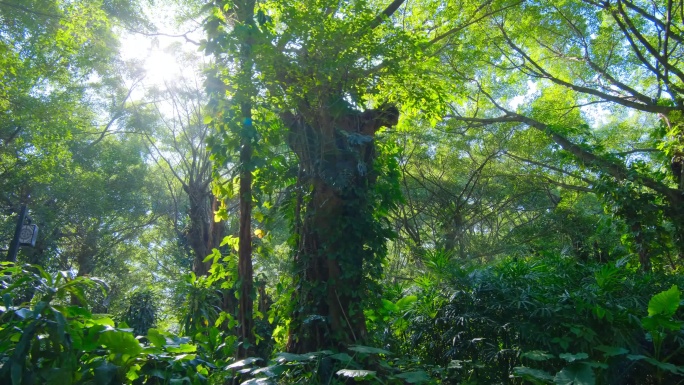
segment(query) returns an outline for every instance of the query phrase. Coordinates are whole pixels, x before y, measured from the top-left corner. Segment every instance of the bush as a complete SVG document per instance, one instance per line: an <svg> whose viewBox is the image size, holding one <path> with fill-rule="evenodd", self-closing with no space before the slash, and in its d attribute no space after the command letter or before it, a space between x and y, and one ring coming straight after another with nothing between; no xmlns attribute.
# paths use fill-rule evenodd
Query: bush
<svg viewBox="0 0 684 385"><path fill-rule="evenodd" d="M147 335L148 344L141 344L129 328L117 328L113 320L105 316L94 316L85 308L68 305L69 296L75 296L84 304L83 289L97 285L97 279L82 277L75 277L68 272L47 273L38 266L16 266L4 262L0 271L0 296L4 306L0 307L0 383L16 385L51 384L59 385L80 384L112 385L117 384L148 384L176 382L190 384L203 384L213 365L195 356L196 347L186 338L180 338L150 328ZM16 303L16 298L24 298L27 292L33 292L33 298L26 302Z"/></svg>
<svg viewBox="0 0 684 385"><path fill-rule="evenodd" d="M485 383L499 383L522 382L522 377L544 383L543 371L554 374L568 368L596 377L598 383L643 384L682 380L684 359L676 355L684 345L682 330L670 330L658 349L654 335L641 325L646 314L649 300L657 293L684 282L682 276L660 273L644 274L629 266L624 260L611 264L578 264L575 259L558 257L539 260L506 259L491 266L479 268L452 268L447 275L441 269L442 281L430 278L429 283L413 289L417 297L413 311L404 312L405 332L394 335L394 342L406 354L418 357L422 362L446 367L451 381ZM669 357L669 363L679 368L667 371L640 357L656 357ZM439 303L439 308L436 312L424 311L425 303Z"/></svg>
<svg viewBox="0 0 684 385"><path fill-rule="evenodd" d="M132 329L136 335L146 335L148 330L156 326L158 310L156 295L150 289L143 289L132 293L128 299L129 305L123 317L123 321Z"/></svg>

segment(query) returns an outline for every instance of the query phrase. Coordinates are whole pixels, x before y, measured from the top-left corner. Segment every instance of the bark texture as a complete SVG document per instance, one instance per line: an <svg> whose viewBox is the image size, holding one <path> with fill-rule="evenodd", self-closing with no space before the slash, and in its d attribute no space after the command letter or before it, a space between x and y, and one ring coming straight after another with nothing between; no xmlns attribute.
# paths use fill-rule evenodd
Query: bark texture
<svg viewBox="0 0 684 385"><path fill-rule="evenodd" d="M372 167L375 154L373 141L378 128L396 125L399 113L395 106L386 106L379 109L366 110L362 113L351 110L341 116L333 117L326 111L305 115L284 114L282 118L290 129L288 144L300 160L300 177L310 193L302 202L298 245L295 260L297 290L294 294L295 309L291 323L287 348L289 352L300 353L330 348L341 349L349 344L358 343L366 338L365 318L363 313L364 291L364 258L367 254L368 235L364 230L374 219L366 209L368 195L377 179Z"/></svg>
<svg viewBox="0 0 684 385"><path fill-rule="evenodd" d="M198 276L207 276L212 263L211 261L204 262L204 259L211 253L214 248L218 248L225 234L225 226L224 221L214 222L214 212L218 210L219 202L215 196L205 189L188 188L186 192L188 194L190 203L189 208L189 213L190 225L185 234L194 254L193 265L193 272Z"/></svg>

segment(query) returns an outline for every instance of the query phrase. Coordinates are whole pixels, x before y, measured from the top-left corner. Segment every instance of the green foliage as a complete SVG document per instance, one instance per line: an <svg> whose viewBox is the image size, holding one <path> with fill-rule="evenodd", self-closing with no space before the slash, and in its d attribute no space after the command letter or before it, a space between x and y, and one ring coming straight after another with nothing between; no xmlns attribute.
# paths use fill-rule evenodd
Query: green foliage
<svg viewBox="0 0 684 385"><path fill-rule="evenodd" d="M184 335L188 336L197 347L200 354L218 366L225 365L236 352L238 339L235 333L237 323L235 315L237 300L235 286L236 269L234 255L222 257L216 249L213 254L207 258L215 258L209 275L197 277L192 273L184 277L183 285L178 294L183 296L181 320L180 327Z"/></svg>
<svg viewBox="0 0 684 385"><path fill-rule="evenodd" d="M241 385L254 384L282 384L309 383L332 385L348 383L349 379L371 384L438 384L433 375L415 361L409 358L393 358L393 354L387 350L368 346L354 345L349 347L348 353L341 352L323 351L300 354L282 353L277 353L274 359L265 366L254 364L261 363L262 359L254 358L249 358L232 363L227 368L233 372L223 380L228 381L232 378L242 378ZM431 371L441 372L440 368L426 368Z"/></svg>
<svg viewBox="0 0 684 385"><path fill-rule="evenodd" d="M106 300L93 301L94 310L120 312L125 291L136 284L127 258L141 249L131 240L154 221L159 212L150 194L156 188L148 173L148 162L144 159L145 145L141 138L122 135L129 112L126 107L132 90L127 85L127 76L135 71L117 59L119 45L115 33L115 25L141 22L138 1L29 0L18 2L12 1L0 3L0 79L0 172L3 182L0 188L0 240L4 247L11 237L18 207L27 202L33 223L40 227L37 247L21 249L19 261L40 265L50 271L77 269L79 275L97 275L113 277Z"/></svg>
<svg viewBox="0 0 684 385"><path fill-rule="evenodd" d="M408 356L415 356L426 365L438 365L449 370L444 375L452 381L476 381L483 384L506 380L511 375L536 383L601 383L609 379L625 382L675 381L683 364L678 354L682 345L681 322L673 319L679 303L679 292L676 286L662 293L657 292L674 283L681 285L681 277L663 274L645 275L638 273L623 260L610 264L578 264L571 258L507 259L484 268L449 266L447 271L440 271L443 282L412 288L410 292L418 297L417 303L434 301L441 296L442 302L435 313L418 308L406 319L409 325L405 332L399 332L405 328L391 319L388 327L396 333L379 336L389 346L395 346ZM648 310L651 317L641 317ZM437 284L441 291L433 291Z"/></svg>
<svg viewBox="0 0 684 385"><path fill-rule="evenodd" d="M134 331L135 335L146 335L149 328L155 327L157 321L159 308L158 307L158 296L150 289L136 291L128 296L129 306L123 317L123 321Z"/></svg>
<svg viewBox="0 0 684 385"><path fill-rule="evenodd" d="M675 170L684 148L681 4L676 2L606 2L430 1L406 2L389 18L379 15L387 4L376 1L215 1L187 12L203 16L206 35L199 48L215 57L207 71L208 110L198 107L205 99L197 89L184 87L133 103L124 80L136 71L117 64L115 31L141 25L137 1L28 0L0 2L0 228L3 242L11 235L17 205L29 199L33 218L42 229L39 246L21 251L20 259L39 266L4 265L0 272L0 382L13 384L224 383L230 380L248 383L566 383L680 383L684 374L681 301L683 237L682 173ZM191 221L234 220L232 203L242 176L252 175L254 267L275 303L260 301L253 330L261 357L233 361L238 345L237 304L244 284L237 275L234 257L215 250L204 262L212 266L208 276L188 275ZM398 105L403 120L395 129L360 133L362 112L387 102ZM205 201L188 222L182 207L192 206L190 189L210 197L209 172L215 164L213 194L224 199L214 214ZM342 351L270 354L273 344L285 351L288 338L326 344ZM171 287L178 287L173 314L160 314ZM160 123L161 98L168 100L174 116ZM178 338L162 329L167 319L186 336ZM88 275L111 276L106 292ZM237 250L238 240L230 234L220 246ZM126 293L149 282L154 291ZM119 324L101 313L124 314ZM319 333L296 328L320 323ZM252 154L239 161L237 155L248 146ZM170 131L161 135L155 125L164 123ZM367 340L354 333L368 330ZM159 146L151 159L149 146Z"/></svg>
<svg viewBox="0 0 684 385"><path fill-rule="evenodd" d="M680 303L680 291L676 285L674 285L668 290L654 295L650 300L648 304L648 315L651 317L661 315L666 317L670 317L674 315L679 307Z"/></svg>
<svg viewBox="0 0 684 385"><path fill-rule="evenodd" d="M196 347L186 338L181 338L153 329L149 329L149 345L142 344L124 323L117 328L113 320L105 316L95 316L83 307L65 305L68 296L82 297L84 287L97 285L96 281L83 277L74 277L66 272L50 274L35 266L14 266L4 262L0 273L1 281L0 294L4 304L0 309L0 363L0 379L4 383L15 385L26 384L120 384L147 383L156 379L178 383L203 384L213 365L196 356ZM30 302L17 303L17 294L30 289L36 293Z"/></svg>

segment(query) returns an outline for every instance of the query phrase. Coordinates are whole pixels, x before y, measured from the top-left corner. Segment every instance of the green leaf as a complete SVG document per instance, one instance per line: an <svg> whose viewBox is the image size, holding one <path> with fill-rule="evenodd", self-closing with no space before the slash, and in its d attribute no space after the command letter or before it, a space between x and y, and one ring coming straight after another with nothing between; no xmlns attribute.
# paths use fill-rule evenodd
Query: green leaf
<svg viewBox="0 0 684 385"><path fill-rule="evenodd" d="M375 371L363 370L359 370L344 369L337 371L336 374L344 377L348 377L358 379L367 379L375 376L376 372Z"/></svg>
<svg viewBox="0 0 684 385"><path fill-rule="evenodd" d="M388 300L384 299L382 299L382 309L388 312L398 311L396 305L392 302Z"/></svg>
<svg viewBox="0 0 684 385"><path fill-rule="evenodd" d="M104 345L114 354L126 354L134 356L143 351L143 349L139 342L131 333L115 330L109 330L102 333L98 342Z"/></svg>
<svg viewBox="0 0 684 385"><path fill-rule="evenodd" d="M592 361L586 361L588 362L583 362L581 363L590 366L591 368L595 368L604 369L604 370L609 368L609 365L605 363Z"/></svg>
<svg viewBox="0 0 684 385"><path fill-rule="evenodd" d="M181 354L174 357L174 361L191 361L195 359L197 355L193 354Z"/></svg>
<svg viewBox="0 0 684 385"><path fill-rule="evenodd" d="M267 384L274 384L276 383L267 378L257 378L259 379L254 378L256 379L251 379L241 383L240 385L248 385Z"/></svg>
<svg viewBox="0 0 684 385"><path fill-rule="evenodd" d="M115 326L115 322L110 318L105 316L93 316L93 318L89 320L92 324L96 325L100 325L113 327Z"/></svg>
<svg viewBox="0 0 684 385"><path fill-rule="evenodd" d="M298 362L309 361L313 357L306 355L294 354L290 353L282 352L276 355L276 361L281 362Z"/></svg>
<svg viewBox="0 0 684 385"><path fill-rule="evenodd" d="M626 354L629 352L626 348L618 347L601 345L594 348L595 349L603 352L605 357L609 357Z"/></svg>
<svg viewBox="0 0 684 385"><path fill-rule="evenodd" d="M340 361L344 363L347 363L353 360L353 358L349 355L346 353L338 353L330 356L328 357L339 361Z"/></svg>
<svg viewBox="0 0 684 385"><path fill-rule="evenodd" d="M587 353L585 353L581 352L581 353L574 354L570 353L563 353L559 354L559 358L566 360L568 362L573 362L578 360L585 359L589 357Z"/></svg>
<svg viewBox="0 0 684 385"><path fill-rule="evenodd" d="M391 355L392 353L388 351L383 349L365 346L359 345L353 345L349 347L349 350L354 351L359 353L370 354L378 354Z"/></svg>
<svg viewBox="0 0 684 385"><path fill-rule="evenodd" d="M116 375L119 367L110 363L104 360L101 365L94 369L94 377L96 385L108 385L112 384L116 382Z"/></svg>
<svg viewBox="0 0 684 385"><path fill-rule="evenodd" d="M650 357L645 357L644 360L649 363L659 368L659 369L668 371L674 374L684 374L684 372L681 367L678 367L673 364L665 362L662 362Z"/></svg>
<svg viewBox="0 0 684 385"><path fill-rule="evenodd" d="M562 369L561 371L557 373L554 379L554 383L557 385L595 385L595 377L592 369L588 365L576 364L577 365L572 365Z"/></svg>
<svg viewBox="0 0 684 385"><path fill-rule="evenodd" d="M239 361L237 361L229 365L225 368L227 370L239 368L246 366L258 361L260 361L263 359L256 357L250 357Z"/></svg>
<svg viewBox="0 0 684 385"><path fill-rule="evenodd" d="M540 381L545 382L553 380L553 376L545 371L540 370L526 367L515 367L513 370L514 375L530 381Z"/></svg>
<svg viewBox="0 0 684 385"><path fill-rule="evenodd" d="M540 351L536 350L536 351L525 352L521 354L521 358L522 357L537 361L544 361L550 359L555 358L555 355L551 354L548 353L544 351Z"/></svg>
<svg viewBox="0 0 684 385"><path fill-rule="evenodd" d="M181 344L177 346L166 346L166 350L171 353L191 353L196 352L197 348L195 345L189 344Z"/></svg>
<svg viewBox="0 0 684 385"><path fill-rule="evenodd" d="M399 312L400 311L405 311L409 309L411 305L417 301L417 296L413 295L409 295L409 296L404 297L397 301L395 305Z"/></svg>
<svg viewBox="0 0 684 385"><path fill-rule="evenodd" d="M91 318L92 316L91 312L84 308L77 306L68 306L64 307L60 306L55 306L55 308L60 310L65 316L70 317L78 317L78 316L86 318Z"/></svg>
<svg viewBox="0 0 684 385"><path fill-rule="evenodd" d="M126 374L126 378L133 383L134 381L140 377L141 376L137 373L140 371L141 367L138 365L132 365L128 372Z"/></svg>
<svg viewBox="0 0 684 385"><path fill-rule="evenodd" d="M429 382L430 378L426 372L422 371L414 371L412 372L408 372L397 374L395 377L403 379L407 382L412 384L416 383L420 383Z"/></svg>
<svg viewBox="0 0 684 385"><path fill-rule="evenodd" d="M640 320L644 329L648 331L656 331L661 328L668 330L675 331L680 330L682 326L682 322L673 319L669 316L659 315L655 315L653 316L645 317Z"/></svg>
<svg viewBox="0 0 684 385"><path fill-rule="evenodd" d="M151 327L148 331L147 338L153 345L158 347L162 347L166 345L166 339L161 333L158 329L152 328Z"/></svg>
<svg viewBox="0 0 684 385"><path fill-rule="evenodd" d="M272 365L274 366L270 366L254 370L251 374L255 376L259 375L260 374L264 375L268 377L276 377L278 376L288 369L288 365Z"/></svg>
<svg viewBox="0 0 684 385"><path fill-rule="evenodd" d="M636 355L631 354L627 355L627 357L629 360L636 361L641 360L647 358L646 356L642 355Z"/></svg>
<svg viewBox="0 0 684 385"><path fill-rule="evenodd" d="M652 316L660 314L667 316L673 316L679 307L680 301L680 292L677 286L673 285L669 290L661 292L653 296L649 302L648 307L648 312L649 316Z"/></svg>
<svg viewBox="0 0 684 385"><path fill-rule="evenodd" d="M53 314L55 319L57 323L57 332L60 343L64 341L65 334L65 331L67 326L66 324L67 322L64 316L61 312L54 308L52 308Z"/></svg>
<svg viewBox="0 0 684 385"><path fill-rule="evenodd" d="M171 374L163 370L157 369L152 369L152 370L148 372L148 376L152 377L156 377L161 379L166 380L166 378Z"/></svg>

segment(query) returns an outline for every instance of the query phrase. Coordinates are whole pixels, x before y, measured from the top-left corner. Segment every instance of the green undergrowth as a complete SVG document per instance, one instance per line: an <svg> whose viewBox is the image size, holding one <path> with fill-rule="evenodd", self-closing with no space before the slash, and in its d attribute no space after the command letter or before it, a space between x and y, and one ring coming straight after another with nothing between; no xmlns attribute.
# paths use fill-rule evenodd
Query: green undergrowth
<svg viewBox="0 0 684 385"><path fill-rule="evenodd" d="M115 323L109 316L90 313L85 307L70 305L74 298L85 304L84 289L98 285L98 280L82 277L75 277L67 272L49 273L36 266L15 266L4 263L0 275L2 305L0 312L0 383L13 385L26 384L64 385L75 384L113 385L120 384L201 384L206 382L206 377L214 366L197 355L197 347L186 337L178 337L150 327L145 338L138 336L124 323ZM27 295L33 298L28 301L23 300Z"/></svg>
<svg viewBox="0 0 684 385"><path fill-rule="evenodd" d="M447 378L450 383L484 384L509 383L600 384L675 384L684 381L684 338L680 293L684 280L680 274L666 273L643 273L625 259L605 264L579 264L576 259L559 257L540 259L507 259L486 267L464 267L456 263L437 260L426 260L426 275L399 293L405 297L415 298L412 305L395 314L382 337L381 343L403 355L415 357L422 363L450 369Z"/></svg>
<svg viewBox="0 0 684 385"><path fill-rule="evenodd" d="M39 267L4 264L0 273L0 383L15 384L345 384L352 383L383 384L675 384L684 382L684 373L681 287L684 280L678 273L642 273L623 260L607 264L578 264L575 259L558 257L535 260L506 259L485 267L464 267L452 260L426 260L424 274L410 284L387 286L380 307L365 312L371 338L365 345L352 345L342 351L321 351L304 354L276 353L239 360L234 359L237 340L231 331L235 326L232 316L217 313L210 323L200 318L189 337L182 337L152 327L140 334L122 320L87 311L85 294L105 285L95 278L77 277L65 272L49 273ZM155 323L146 313L130 311L127 317L144 315L147 326Z"/></svg>

